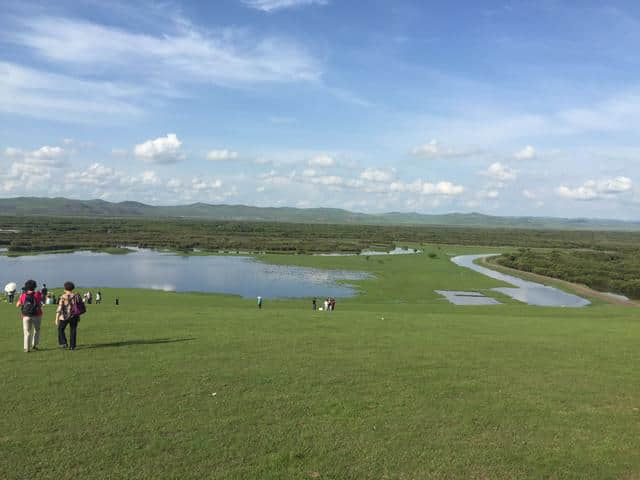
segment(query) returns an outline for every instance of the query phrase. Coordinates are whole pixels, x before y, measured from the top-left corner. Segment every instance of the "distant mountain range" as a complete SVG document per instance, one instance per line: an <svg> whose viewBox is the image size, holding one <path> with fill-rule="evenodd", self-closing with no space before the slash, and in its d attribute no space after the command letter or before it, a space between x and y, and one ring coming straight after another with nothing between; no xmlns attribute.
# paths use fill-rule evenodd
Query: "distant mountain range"
<svg viewBox="0 0 640 480"><path fill-rule="evenodd" d="M166 217L217 220L256 221L271 221L301 223L328 223L384 225L433 225L471 227L585 230L615 230L640 231L640 221L630 222L618 220L581 218L527 217L511 217L493 216L476 213L455 213L435 215L395 212L380 214L366 214L331 208L313 208L303 209L287 207L259 207L240 205L213 205L202 203L172 206L154 206L132 201L114 203L102 200L78 200L59 198L19 197L15 198L0 199L0 215L35 215L58 216L160 218Z"/></svg>

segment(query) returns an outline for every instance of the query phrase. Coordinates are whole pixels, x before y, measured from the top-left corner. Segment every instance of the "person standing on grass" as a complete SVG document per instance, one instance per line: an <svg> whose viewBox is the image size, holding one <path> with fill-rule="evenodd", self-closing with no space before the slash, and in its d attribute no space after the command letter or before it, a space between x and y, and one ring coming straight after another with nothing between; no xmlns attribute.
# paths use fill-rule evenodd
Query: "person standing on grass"
<svg viewBox="0 0 640 480"><path fill-rule="evenodd" d="M262 304L263 300L261 296L258 296L257 299L257 305L258 309L260 309L262 308Z"/></svg>
<svg viewBox="0 0 640 480"><path fill-rule="evenodd" d="M316 298L313 298L312 303L312 310L315 311L316 311L317 307L317 303Z"/></svg>
<svg viewBox="0 0 640 480"><path fill-rule="evenodd" d="M41 290L41 296L44 302L47 297L48 290L46 284L43 284L43 286Z"/></svg>
<svg viewBox="0 0 640 480"><path fill-rule="evenodd" d="M67 281L64 285L65 292L60 296L57 309L55 322L58 328L58 338L59 346L65 349L74 350L76 346L77 336L77 328L80 316L85 310L84 304L80 295L73 292L75 286L73 282ZM70 343L67 343L65 331L68 324L70 327Z"/></svg>
<svg viewBox="0 0 640 480"><path fill-rule="evenodd" d="M42 313L42 297L40 292L36 291L36 282L33 280L28 280L24 286L23 292L15 305L21 309L21 316L23 324L24 342L24 352L27 353L33 350L38 350Z"/></svg>
<svg viewBox="0 0 640 480"><path fill-rule="evenodd" d="M97 306L97 304L101 304L102 296L101 292L99 290L96 294L95 302Z"/></svg>

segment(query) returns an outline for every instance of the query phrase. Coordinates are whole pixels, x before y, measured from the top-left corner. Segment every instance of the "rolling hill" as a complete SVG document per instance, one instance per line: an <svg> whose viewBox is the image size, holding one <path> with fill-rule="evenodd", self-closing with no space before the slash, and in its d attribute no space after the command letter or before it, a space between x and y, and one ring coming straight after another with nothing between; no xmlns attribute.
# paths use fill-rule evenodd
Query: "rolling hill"
<svg viewBox="0 0 640 480"><path fill-rule="evenodd" d="M93 200L78 200L63 198L17 197L0 199L0 215L18 215L123 217L156 218L168 217L177 218L198 218L210 220L255 221L270 221L304 223L368 224L373 225L435 225L469 227L586 230L615 230L640 231L640 221L632 222L608 219L537 217L514 217L492 216L479 213L456 213L432 215L415 213L395 212L380 214L368 214L333 208L312 208L304 209L288 207L260 207L241 205L213 205L204 203L170 206L155 206L133 201L127 201L115 203L97 199Z"/></svg>

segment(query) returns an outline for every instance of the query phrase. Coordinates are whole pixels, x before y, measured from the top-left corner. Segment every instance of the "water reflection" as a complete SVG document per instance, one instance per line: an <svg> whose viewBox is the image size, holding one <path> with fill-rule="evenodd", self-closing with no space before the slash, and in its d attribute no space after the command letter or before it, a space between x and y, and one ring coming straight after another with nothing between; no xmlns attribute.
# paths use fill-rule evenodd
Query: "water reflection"
<svg viewBox="0 0 640 480"><path fill-rule="evenodd" d="M437 293L445 297L450 302L457 305L496 305L501 303L493 298L487 297L478 292L460 291L450 291L436 290Z"/></svg>
<svg viewBox="0 0 640 480"><path fill-rule="evenodd" d="M530 305L545 306L568 307L582 307L591 303L589 301L578 296L564 292L553 287L544 285L526 280L489 269L473 263L478 259L494 256L497 254L485 254L483 255L467 255L457 256L451 259L455 263L460 266L466 267L492 278L514 285L517 288L505 287L493 288L492 290L502 293L512 298L526 303Z"/></svg>
<svg viewBox="0 0 640 480"><path fill-rule="evenodd" d="M23 282L31 277L40 284L47 283L49 287L58 287L71 278L78 286L89 287L147 288L168 291L193 291L235 294L247 297L261 296L267 298L306 297L314 296L348 297L357 294L352 286L335 283L339 280L358 280L371 277L363 272L324 270L301 267L264 264L248 257L218 256L182 256L147 250L138 250L126 255L112 255L104 253L81 252L14 257L0 256L0 283L10 281Z"/></svg>
<svg viewBox="0 0 640 480"><path fill-rule="evenodd" d="M338 252L330 253L325 253L313 254L316 256L359 256L392 255L414 254L422 252L418 249L397 247L392 250L388 251L363 250L359 254L353 253L342 253Z"/></svg>

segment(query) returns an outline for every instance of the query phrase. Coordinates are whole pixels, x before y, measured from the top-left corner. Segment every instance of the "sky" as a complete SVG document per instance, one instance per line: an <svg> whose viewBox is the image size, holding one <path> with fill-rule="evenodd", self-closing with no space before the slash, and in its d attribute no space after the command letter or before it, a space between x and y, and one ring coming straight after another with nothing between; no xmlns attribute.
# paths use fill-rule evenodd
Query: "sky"
<svg viewBox="0 0 640 480"><path fill-rule="evenodd" d="M460 1L392 0L245 0L129 2L86 0L36 2L4 0L0 13L0 197L39 196L116 201L133 200L158 205L205 203L301 207L331 207L369 213L398 211L423 213L478 212L494 215L615 218L640 221L640 4L636 1L544 0Z"/></svg>

